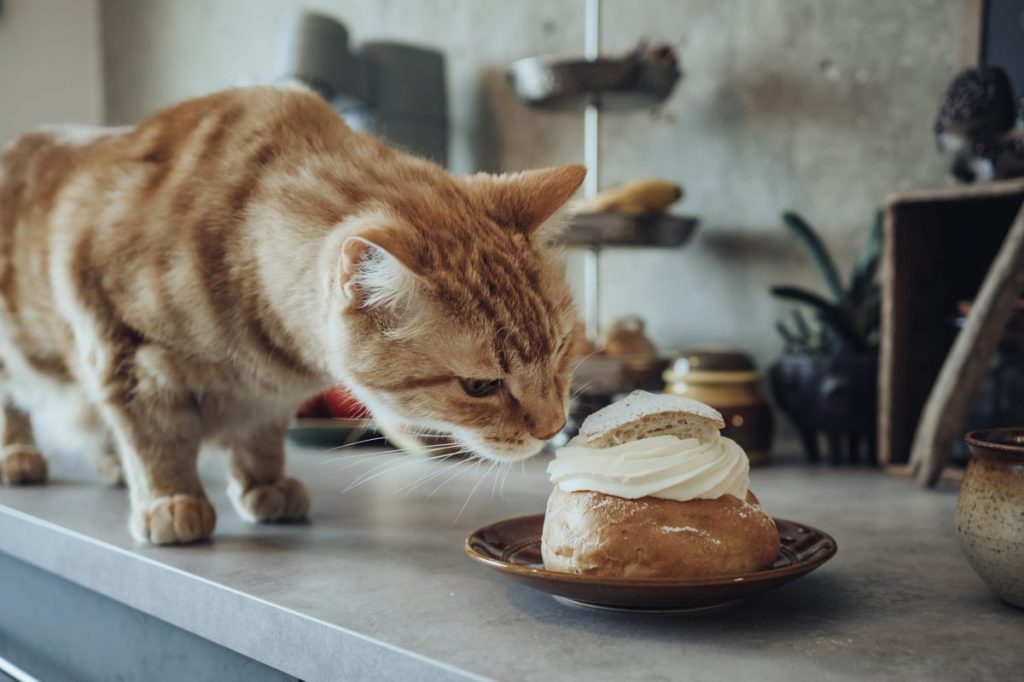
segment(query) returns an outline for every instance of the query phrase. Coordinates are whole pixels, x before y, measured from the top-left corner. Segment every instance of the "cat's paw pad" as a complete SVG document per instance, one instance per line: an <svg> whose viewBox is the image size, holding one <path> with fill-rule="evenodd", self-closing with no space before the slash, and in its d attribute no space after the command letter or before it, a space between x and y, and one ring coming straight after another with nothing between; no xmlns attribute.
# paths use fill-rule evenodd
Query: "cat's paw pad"
<svg viewBox="0 0 1024 682"><path fill-rule="evenodd" d="M13 444L3 447L0 451L0 479L4 484L13 485L36 483L44 481L47 476L47 461L36 447L29 445Z"/></svg>
<svg viewBox="0 0 1024 682"><path fill-rule="evenodd" d="M231 497L240 516L245 520L251 522L284 522L301 520L305 518L309 509L309 496L305 486L298 479L284 478L272 484L254 486L244 491L234 491Z"/></svg>
<svg viewBox="0 0 1024 682"><path fill-rule="evenodd" d="M216 521L216 513L209 501L204 498L182 494L160 497L148 503L141 509L132 511L131 531L136 540L160 545L190 543L208 539L212 534Z"/></svg>

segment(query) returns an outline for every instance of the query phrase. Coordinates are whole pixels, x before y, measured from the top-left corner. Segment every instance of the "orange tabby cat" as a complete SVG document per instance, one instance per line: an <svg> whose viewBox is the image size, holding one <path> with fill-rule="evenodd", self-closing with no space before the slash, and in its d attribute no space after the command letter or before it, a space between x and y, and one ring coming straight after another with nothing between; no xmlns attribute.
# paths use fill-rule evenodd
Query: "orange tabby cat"
<svg viewBox="0 0 1024 682"><path fill-rule="evenodd" d="M309 505L304 485L285 476L282 438L289 417L304 397L342 381L378 416L450 432L463 444L488 457L507 460L531 456L564 424L575 316L562 269L539 230L580 185L584 172L578 165L500 176L454 177L435 165L353 131L314 93L298 87L256 87L227 91L166 109L131 129L46 128L18 137L0 155L0 392L4 404L0 472L6 484L44 480L47 466L33 438L30 414L41 438L64 435L95 458L99 470L115 481L124 473L131 497L130 530L138 540L164 544L209 538L216 518L196 472L197 451L208 443L230 451L231 497L240 515L255 522L302 519Z"/></svg>

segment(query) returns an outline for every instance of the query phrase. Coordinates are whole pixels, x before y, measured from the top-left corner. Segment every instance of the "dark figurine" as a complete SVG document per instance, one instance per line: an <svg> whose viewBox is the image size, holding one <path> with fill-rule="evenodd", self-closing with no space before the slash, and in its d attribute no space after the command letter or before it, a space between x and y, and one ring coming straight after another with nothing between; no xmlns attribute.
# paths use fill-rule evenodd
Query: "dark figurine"
<svg viewBox="0 0 1024 682"><path fill-rule="evenodd" d="M935 125L936 140L939 150L955 154L951 167L953 176L962 182L984 181L1024 176L1024 112L1016 112L1012 87L1006 74L997 67L979 67L965 70L954 78L943 99Z"/></svg>

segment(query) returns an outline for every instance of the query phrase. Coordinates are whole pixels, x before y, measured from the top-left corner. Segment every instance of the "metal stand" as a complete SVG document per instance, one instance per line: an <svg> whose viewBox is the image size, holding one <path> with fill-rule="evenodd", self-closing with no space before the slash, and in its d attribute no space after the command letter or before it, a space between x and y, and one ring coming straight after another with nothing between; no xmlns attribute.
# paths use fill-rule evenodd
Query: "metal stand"
<svg viewBox="0 0 1024 682"><path fill-rule="evenodd" d="M681 76L676 62L646 61L634 54L619 59L600 56L600 34L601 0L584 0L584 59L574 58L531 57L518 60L510 66L509 78L521 100L534 107L552 109L582 109L584 116L583 154L587 175L584 185L584 197L593 198L600 187L600 115L602 111L629 110L658 105L667 99ZM565 246L584 247L584 319L588 338L596 340L600 332L600 255L606 246L636 246L673 247L683 245L696 227L697 219L663 214L642 216L608 212L575 216L563 238Z"/></svg>
<svg viewBox="0 0 1024 682"><path fill-rule="evenodd" d="M589 199L595 196L599 190L600 157L599 153L600 137L599 97L595 94L590 97L584 109L584 164L587 170L584 188L584 196ZM584 317L586 337L595 343L600 333L600 246L594 245L587 249L584 256ZM601 0L584 0L585 41L584 56L587 61L594 61L598 59L600 52L600 20Z"/></svg>

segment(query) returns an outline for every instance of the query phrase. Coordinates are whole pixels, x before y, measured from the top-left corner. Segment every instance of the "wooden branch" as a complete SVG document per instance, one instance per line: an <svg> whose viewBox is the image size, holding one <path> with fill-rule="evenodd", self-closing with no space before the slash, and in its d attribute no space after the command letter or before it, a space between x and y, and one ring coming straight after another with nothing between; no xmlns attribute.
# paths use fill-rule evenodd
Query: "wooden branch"
<svg viewBox="0 0 1024 682"><path fill-rule="evenodd" d="M916 433L910 458L910 466L919 484L931 487L937 483L954 443L960 436L968 411L1017 302L1024 289L1024 207L1018 213L983 283L964 328L960 332L944 363L926 404Z"/></svg>

